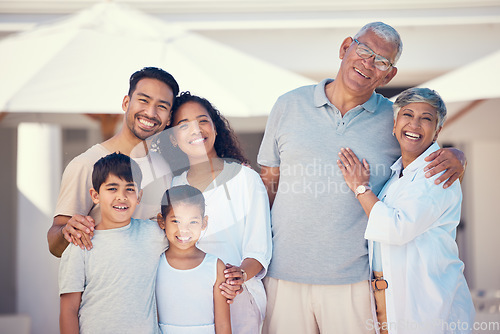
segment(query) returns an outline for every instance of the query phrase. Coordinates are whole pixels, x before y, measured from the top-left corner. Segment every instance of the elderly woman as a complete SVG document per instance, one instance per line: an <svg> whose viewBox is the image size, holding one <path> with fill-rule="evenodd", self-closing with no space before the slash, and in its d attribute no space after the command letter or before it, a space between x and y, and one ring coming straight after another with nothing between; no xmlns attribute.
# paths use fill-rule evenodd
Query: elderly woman
<svg viewBox="0 0 500 334"><path fill-rule="evenodd" d="M436 140L446 118L446 109L442 100L435 91L425 88L413 88L402 92L394 104L394 122L393 133L401 147L401 158L391 166L392 175L377 197L369 188L369 164L364 158L362 163L350 149L342 149L338 163L348 186L353 191L369 218L365 234L368 240L370 264L373 274L372 284L376 306L376 316L381 333L465 333L471 331L475 312L469 290L463 273L464 263L459 259L457 245L455 241L457 227L459 223L462 197L460 183L455 183L447 189L434 185L434 178L426 178L424 170L426 163L423 158L440 148Z"/></svg>

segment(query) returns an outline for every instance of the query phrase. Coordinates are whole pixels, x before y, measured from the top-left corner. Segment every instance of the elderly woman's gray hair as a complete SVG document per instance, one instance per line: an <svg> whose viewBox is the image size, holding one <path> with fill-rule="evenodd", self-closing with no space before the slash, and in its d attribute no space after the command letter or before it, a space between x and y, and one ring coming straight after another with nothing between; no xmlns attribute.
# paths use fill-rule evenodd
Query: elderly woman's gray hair
<svg viewBox="0 0 500 334"><path fill-rule="evenodd" d="M401 38L399 34L393 27L382 22L371 22L362 27L354 37L354 39L358 39L359 37L363 35L369 30L373 31L377 36L383 39L388 42L393 43L397 48L397 52L394 60L393 61L394 66L399 59L402 53L403 49L403 44Z"/></svg>
<svg viewBox="0 0 500 334"><path fill-rule="evenodd" d="M443 100L437 92L428 88L411 88L404 91L400 94L396 100L393 105L394 119L396 119L400 109L405 106L412 103L426 103L430 105L436 109L438 120L436 127L437 130L442 127L446 119L447 110Z"/></svg>

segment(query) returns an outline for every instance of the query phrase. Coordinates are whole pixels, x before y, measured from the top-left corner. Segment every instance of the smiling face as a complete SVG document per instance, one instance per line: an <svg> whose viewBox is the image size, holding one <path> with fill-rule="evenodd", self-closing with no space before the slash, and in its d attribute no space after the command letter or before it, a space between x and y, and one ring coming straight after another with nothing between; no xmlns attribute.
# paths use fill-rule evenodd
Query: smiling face
<svg viewBox="0 0 500 334"><path fill-rule="evenodd" d="M187 102L179 107L172 121L174 128L171 140L174 145L178 145L181 150L186 153L190 161L193 162L196 160L201 161L218 157L214 147L216 135L216 130L213 122L208 112L203 106L196 102Z"/></svg>
<svg viewBox="0 0 500 334"><path fill-rule="evenodd" d="M203 215L199 205L179 202L173 205L172 209L168 212L160 227L165 230L166 236L169 241L170 248L174 247L180 249L187 249L195 246L202 232L207 226L208 217Z"/></svg>
<svg viewBox="0 0 500 334"><path fill-rule="evenodd" d="M383 71L374 66L374 56L367 59L363 59L355 52L358 45L351 37L345 39L341 46L340 55L342 62L337 76L337 80L341 80L345 87L357 95L366 96L370 96L376 88L386 85L397 74L397 69L393 67ZM367 30L364 34L358 37L358 41L369 47L372 51L393 63L397 53L397 47L393 43L389 42L378 36L372 30Z"/></svg>
<svg viewBox="0 0 500 334"><path fill-rule="evenodd" d="M90 192L93 202L100 205L102 219L101 223L96 227L99 229L106 229L122 227L128 224L136 207L140 201L140 193L137 187L136 183L123 180L113 174L109 174L105 182L100 187L98 192L93 189L90 190Z"/></svg>
<svg viewBox="0 0 500 334"><path fill-rule="evenodd" d="M420 102L407 104L400 109L394 122L393 132L400 145L403 159L403 165L405 167L423 153L437 138L441 128L437 129L438 120L438 116L435 108L428 103Z"/></svg>
<svg viewBox="0 0 500 334"><path fill-rule="evenodd" d="M122 108L126 113L126 125L129 131L138 139L143 140L161 131L167 126L173 101L174 96L171 88L163 82L156 79L148 78L144 78L139 81L131 96L125 96L122 104Z"/></svg>

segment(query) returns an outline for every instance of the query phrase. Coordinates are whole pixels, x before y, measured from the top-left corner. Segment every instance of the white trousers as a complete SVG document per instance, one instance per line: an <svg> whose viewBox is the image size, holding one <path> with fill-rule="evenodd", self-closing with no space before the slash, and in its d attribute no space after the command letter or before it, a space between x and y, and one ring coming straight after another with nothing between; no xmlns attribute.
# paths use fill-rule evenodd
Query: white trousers
<svg viewBox="0 0 500 334"><path fill-rule="evenodd" d="M252 296L248 291L244 285L243 288L243 292L236 297L230 307L232 334L259 334L261 329L262 323L260 311Z"/></svg>

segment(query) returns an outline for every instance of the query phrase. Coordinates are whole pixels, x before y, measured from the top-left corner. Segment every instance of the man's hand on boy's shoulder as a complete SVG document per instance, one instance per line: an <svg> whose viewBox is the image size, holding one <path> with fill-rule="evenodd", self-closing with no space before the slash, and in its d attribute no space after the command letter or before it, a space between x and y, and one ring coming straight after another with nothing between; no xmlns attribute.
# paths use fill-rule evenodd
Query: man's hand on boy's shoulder
<svg viewBox="0 0 500 334"><path fill-rule="evenodd" d="M95 228L95 224L94 219L90 216L84 216L76 214L71 217L63 227L61 231L65 239L69 242L74 244L82 249L90 250L92 246L91 238L93 237L93 232Z"/></svg>

